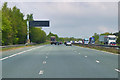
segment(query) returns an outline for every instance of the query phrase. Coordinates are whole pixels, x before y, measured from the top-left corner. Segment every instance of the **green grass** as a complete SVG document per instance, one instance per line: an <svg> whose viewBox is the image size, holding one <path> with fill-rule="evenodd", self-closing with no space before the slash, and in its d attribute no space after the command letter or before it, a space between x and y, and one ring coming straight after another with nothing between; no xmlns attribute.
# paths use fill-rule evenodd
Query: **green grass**
<svg viewBox="0 0 120 80"><path fill-rule="evenodd" d="M42 45L46 45L51 43L49 42L43 42L45 43L35 44L35 46L39 45L37 46ZM29 46L29 45L28 44L28 46Z"/></svg>
<svg viewBox="0 0 120 80"><path fill-rule="evenodd" d="M5 51L12 50L22 48L27 47L29 46L20 46L18 47L13 47L3 48L0 50Z"/></svg>
<svg viewBox="0 0 120 80"><path fill-rule="evenodd" d="M22 48L27 47L37 46L50 44L50 42L46 42L44 43L36 44L32 45L32 44L25 46L12 47L9 47L0 49L0 51L6 51L11 50L18 49Z"/></svg>

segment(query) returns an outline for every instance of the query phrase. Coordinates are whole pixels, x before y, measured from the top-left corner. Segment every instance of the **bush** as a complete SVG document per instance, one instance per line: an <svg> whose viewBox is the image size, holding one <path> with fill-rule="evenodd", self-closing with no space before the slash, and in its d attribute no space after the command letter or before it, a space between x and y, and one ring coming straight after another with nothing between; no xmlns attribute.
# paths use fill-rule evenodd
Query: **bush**
<svg viewBox="0 0 120 80"><path fill-rule="evenodd" d="M30 28L30 38L31 42L38 43L42 43L46 41L46 33L42 30L40 29L42 28L37 28L34 27Z"/></svg>

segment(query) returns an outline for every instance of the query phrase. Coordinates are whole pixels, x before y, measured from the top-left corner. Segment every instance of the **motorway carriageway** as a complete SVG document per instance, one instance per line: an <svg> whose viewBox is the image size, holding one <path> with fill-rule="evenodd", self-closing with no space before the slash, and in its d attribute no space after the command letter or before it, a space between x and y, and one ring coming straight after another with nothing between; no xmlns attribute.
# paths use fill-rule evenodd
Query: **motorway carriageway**
<svg viewBox="0 0 120 80"><path fill-rule="evenodd" d="M0 59L2 62L2 74L3 78L118 78L118 73L120 73L120 71L118 68L118 55L113 54L106 52L96 50L85 48L74 46L56 45L45 45L41 46L38 46L26 48L19 49L8 51L4 51L3 54L3 58Z"/></svg>

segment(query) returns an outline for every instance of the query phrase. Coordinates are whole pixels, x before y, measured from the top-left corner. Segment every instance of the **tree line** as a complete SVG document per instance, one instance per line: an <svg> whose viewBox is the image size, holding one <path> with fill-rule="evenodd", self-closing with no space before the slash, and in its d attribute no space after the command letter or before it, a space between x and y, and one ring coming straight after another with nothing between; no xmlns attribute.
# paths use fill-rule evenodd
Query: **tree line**
<svg viewBox="0 0 120 80"><path fill-rule="evenodd" d="M7 3L6 1L2 7L2 10L0 10L0 14L2 14L2 16L0 16L0 26L2 23L2 27L0 27L0 36L2 36L2 39L0 39L2 43L2 45L9 45L20 44L24 44L26 43L27 35L27 21L31 21L35 20L33 18L33 14L27 14L27 19L24 19L24 14L20 12L20 8L19 10L15 5L13 8L9 8L7 7ZM64 37L58 37L58 35L56 34L51 33L51 31L47 36L46 33L41 29L43 28L36 28L33 26L34 27L30 27L30 38L31 42L38 43L42 43L46 41L47 40L49 41L51 36L55 36L57 41L76 41L81 40L83 39L78 39L73 37L67 38L69 37L62 38ZM109 32L101 34L99 34L95 33L93 36L95 39L96 43L97 43L99 39L99 35L110 35L112 34L118 36L117 41L118 44L120 44L120 30L119 32L113 33L109 33ZM1 33L2 31L2 35Z"/></svg>
<svg viewBox="0 0 120 80"><path fill-rule="evenodd" d="M55 36L56 37L56 41L64 42L65 41L78 41L83 39L80 38L76 38L72 37L68 38L70 37L59 37L58 35L51 32L47 35L47 40L49 41L51 36Z"/></svg>
<svg viewBox="0 0 120 80"><path fill-rule="evenodd" d="M27 32L27 20L29 20L28 21L33 20L33 16L32 14L28 14L27 17L27 19L25 19L24 18L24 14L20 12L20 8L19 10L15 5L13 8L9 8L7 7L7 3L6 1L2 7L2 11L0 9L0 12L2 12L2 41L2 45L8 45L21 44L25 44L26 42ZM31 42L40 43L45 42L46 40L46 33L40 28L31 27L30 30L30 36Z"/></svg>

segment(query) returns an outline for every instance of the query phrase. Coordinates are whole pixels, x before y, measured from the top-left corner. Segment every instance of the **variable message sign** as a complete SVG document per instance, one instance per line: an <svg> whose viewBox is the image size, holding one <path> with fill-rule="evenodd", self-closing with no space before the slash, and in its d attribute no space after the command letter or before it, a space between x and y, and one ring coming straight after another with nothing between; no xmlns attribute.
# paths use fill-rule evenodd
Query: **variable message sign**
<svg viewBox="0 0 120 80"><path fill-rule="evenodd" d="M29 21L29 27L49 27L49 21Z"/></svg>

